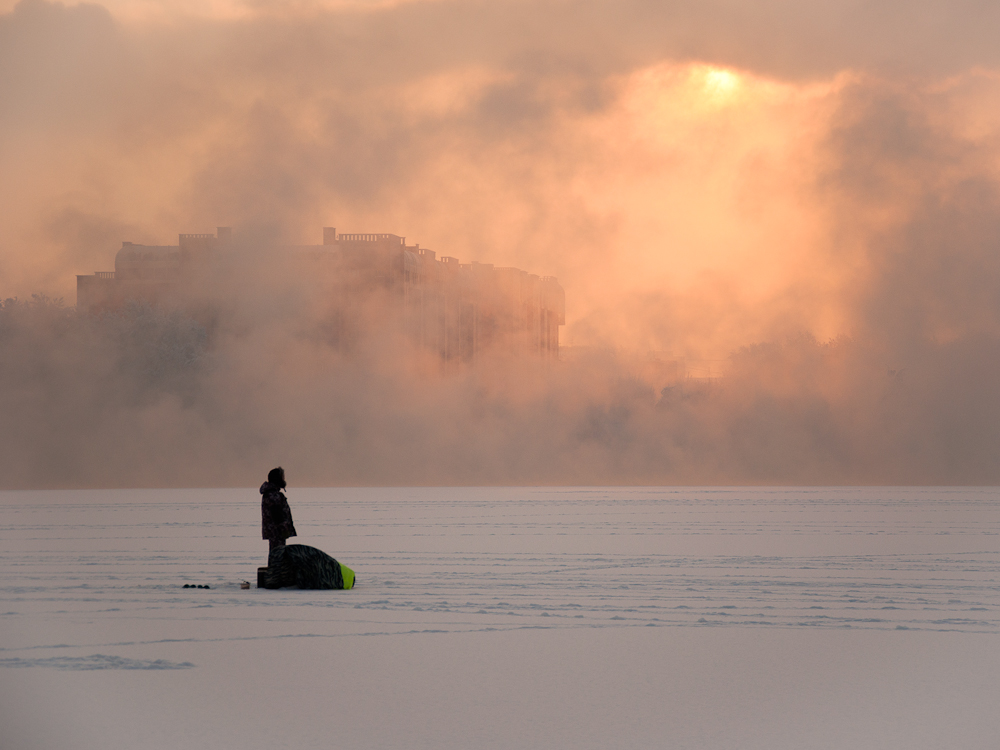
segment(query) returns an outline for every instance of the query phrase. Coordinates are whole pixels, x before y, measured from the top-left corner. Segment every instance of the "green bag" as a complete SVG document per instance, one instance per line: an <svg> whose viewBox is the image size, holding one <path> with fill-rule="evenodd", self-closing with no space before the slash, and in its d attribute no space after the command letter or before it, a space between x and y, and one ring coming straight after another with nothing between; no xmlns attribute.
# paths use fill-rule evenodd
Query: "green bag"
<svg viewBox="0 0 1000 750"><path fill-rule="evenodd" d="M354 571L318 549L304 545L289 545L271 549L267 567L258 569L258 587L271 589L287 587L296 587L302 589L352 589L355 583L355 575Z"/></svg>

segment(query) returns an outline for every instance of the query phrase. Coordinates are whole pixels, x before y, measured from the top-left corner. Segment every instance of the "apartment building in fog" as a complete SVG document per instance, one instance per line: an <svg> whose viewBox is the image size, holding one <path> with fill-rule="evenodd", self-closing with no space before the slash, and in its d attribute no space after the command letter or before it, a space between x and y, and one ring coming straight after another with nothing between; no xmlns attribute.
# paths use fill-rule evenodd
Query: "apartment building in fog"
<svg viewBox="0 0 1000 750"><path fill-rule="evenodd" d="M549 358L559 355L559 327L565 324L565 293L556 278L484 263L461 263L456 257L437 257L434 251L407 244L404 237L392 234L338 234L335 228L323 228L323 245L280 246L266 249L301 276L302 281L324 300L325 327L333 343L348 348L355 337L368 335L375 328L393 327L415 344L440 356L446 362L471 362L489 351L505 354L534 354ZM211 296L204 271L208 264L239 264L244 256L229 227L219 227L216 234L180 234L177 245L142 245L124 241L115 258L115 270L77 276L77 309L83 312L97 313L118 309L132 299L156 304L185 298L184 292L200 286L202 303Z"/></svg>

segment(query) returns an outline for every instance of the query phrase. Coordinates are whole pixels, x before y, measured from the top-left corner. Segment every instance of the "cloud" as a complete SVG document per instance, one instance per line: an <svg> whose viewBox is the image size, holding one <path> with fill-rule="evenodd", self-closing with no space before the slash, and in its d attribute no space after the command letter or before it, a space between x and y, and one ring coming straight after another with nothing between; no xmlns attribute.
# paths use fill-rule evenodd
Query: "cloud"
<svg viewBox="0 0 1000 750"><path fill-rule="evenodd" d="M1 296L48 294L72 302L74 274L109 269L121 240L169 244L177 233L231 225L251 238L242 268L213 291L228 316L219 336L201 342L192 321L138 310L114 321L78 321L39 305L6 307L5 347L20 354L2 367L1 396L14 426L3 453L8 486L252 483L260 464L297 462L310 483L995 481L996 405L989 383L998 338L997 181L1000 87L992 38L999 12L980 4L888 4L509 2L215 4L204 10L168 4L74 5L25 0L0 16ZM324 343L321 310L260 248L276 241L317 243L322 225L346 231L390 231L444 254L558 276L568 293L567 342L580 348L553 370L524 363L430 378L420 356L393 358L374 346L347 359Z"/></svg>

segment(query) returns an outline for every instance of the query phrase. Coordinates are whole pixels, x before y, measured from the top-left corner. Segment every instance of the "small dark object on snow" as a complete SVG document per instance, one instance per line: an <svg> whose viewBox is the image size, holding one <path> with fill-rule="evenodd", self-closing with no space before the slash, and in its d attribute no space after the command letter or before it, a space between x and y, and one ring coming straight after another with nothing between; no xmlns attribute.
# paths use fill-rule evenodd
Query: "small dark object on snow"
<svg viewBox="0 0 1000 750"><path fill-rule="evenodd" d="M208 585L183 584L183 588L191 588L210 589L210 585Z"/></svg>
<svg viewBox="0 0 1000 750"><path fill-rule="evenodd" d="M348 589L354 586L354 572L320 550L306 545L289 545L275 548L270 551L267 568L258 568L258 587L272 589L286 587L297 587L303 589Z"/></svg>
<svg viewBox="0 0 1000 750"><path fill-rule="evenodd" d="M251 584L247 581L242 581L240 584L240 589L245 590L249 589Z"/></svg>

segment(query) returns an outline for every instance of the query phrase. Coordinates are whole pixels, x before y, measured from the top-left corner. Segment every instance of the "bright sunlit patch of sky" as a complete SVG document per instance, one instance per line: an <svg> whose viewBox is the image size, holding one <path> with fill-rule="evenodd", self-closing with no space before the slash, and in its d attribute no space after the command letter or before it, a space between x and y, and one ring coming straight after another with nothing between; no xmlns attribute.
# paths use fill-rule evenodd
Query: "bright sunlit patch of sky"
<svg viewBox="0 0 1000 750"><path fill-rule="evenodd" d="M704 96L707 100L720 105L730 102L739 92L741 81L739 76L735 72L723 69L709 68L704 71L693 71L693 75L700 75L703 79Z"/></svg>
<svg viewBox="0 0 1000 750"><path fill-rule="evenodd" d="M704 271L738 267L744 284L760 290L774 286L776 269L787 269L798 246L811 245L817 228L811 206L803 202L803 182L809 180L814 166L813 152L827 116L825 100L837 84L801 85L764 80L747 74L700 65L661 64L635 73L627 79L620 108L605 123L605 137L622 169L605 197L629 209L631 245L646 248L656 272L649 280L651 284L689 281Z"/></svg>

